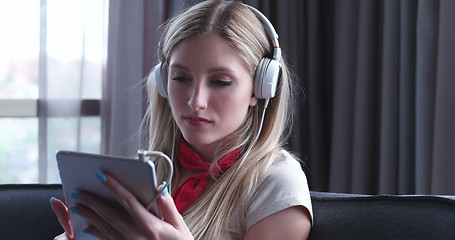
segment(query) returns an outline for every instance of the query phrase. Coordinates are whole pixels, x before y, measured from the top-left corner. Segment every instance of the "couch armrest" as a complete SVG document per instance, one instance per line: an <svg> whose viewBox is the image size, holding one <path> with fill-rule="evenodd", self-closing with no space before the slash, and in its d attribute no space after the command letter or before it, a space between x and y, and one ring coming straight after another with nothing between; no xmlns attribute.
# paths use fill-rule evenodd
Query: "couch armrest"
<svg viewBox="0 0 455 240"><path fill-rule="evenodd" d="M53 196L63 200L63 192L60 184L8 184L6 185L0 185L0 239L12 239L17 240L24 239L52 239L59 234L63 232L63 230L58 222L57 218L51 209L49 200Z"/></svg>

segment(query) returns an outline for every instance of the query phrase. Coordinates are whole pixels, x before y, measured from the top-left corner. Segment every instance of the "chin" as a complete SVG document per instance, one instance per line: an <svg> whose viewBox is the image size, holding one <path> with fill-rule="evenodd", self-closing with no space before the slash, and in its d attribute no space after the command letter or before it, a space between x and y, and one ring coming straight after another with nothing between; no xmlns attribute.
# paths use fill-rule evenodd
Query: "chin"
<svg viewBox="0 0 455 240"><path fill-rule="evenodd" d="M190 145L199 146L209 145L213 143L215 142L206 139L202 139L193 137L185 137L184 135L184 138Z"/></svg>
<svg viewBox="0 0 455 240"><path fill-rule="evenodd" d="M219 140L221 139L212 137L199 135L197 134L183 134L184 139L191 145L196 146L206 146L210 145L217 144L221 141Z"/></svg>

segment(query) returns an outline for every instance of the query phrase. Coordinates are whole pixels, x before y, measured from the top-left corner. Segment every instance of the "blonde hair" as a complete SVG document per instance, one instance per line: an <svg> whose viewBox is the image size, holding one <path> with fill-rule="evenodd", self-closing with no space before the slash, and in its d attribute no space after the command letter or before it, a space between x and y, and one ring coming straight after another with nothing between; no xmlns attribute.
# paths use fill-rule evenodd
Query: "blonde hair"
<svg viewBox="0 0 455 240"><path fill-rule="evenodd" d="M212 216L214 217L201 239L217 239L226 234L233 210L249 198L257 183L271 164L277 151L281 150L286 136L285 131L290 129L286 126L291 126L292 93L292 86L285 62L281 59L281 72L276 96L270 100L266 111L262 130L256 142L252 147L253 141L259 131L265 100L260 98L255 107L250 107L244 124L230 135L229 143L219 148L213 159L215 164L225 154L240 147L243 155L248 147L252 148L242 166L233 179L232 184L227 190L226 187L239 163L237 163L214 181L210 189L205 190L211 194L204 194L182 214L194 237L200 235ZM166 24L159 47L160 59L164 64L168 63L173 48L180 42L190 37L197 36L204 36L215 33L227 40L245 62L253 76L262 57L272 58L273 52L273 46L265 28L255 14L240 2L220 1L206 1L192 7L173 18ZM174 121L170 107L167 100L159 95L153 79L147 83L149 96L148 107L143 124L143 129L148 129L149 149L163 152L173 158L175 169L178 171L176 145L182 136ZM163 173L168 171L164 165L157 162L157 170L160 179L164 179ZM175 170L174 180L178 178L179 172ZM220 205L218 212L214 216L214 210ZM226 196L222 196L226 188Z"/></svg>

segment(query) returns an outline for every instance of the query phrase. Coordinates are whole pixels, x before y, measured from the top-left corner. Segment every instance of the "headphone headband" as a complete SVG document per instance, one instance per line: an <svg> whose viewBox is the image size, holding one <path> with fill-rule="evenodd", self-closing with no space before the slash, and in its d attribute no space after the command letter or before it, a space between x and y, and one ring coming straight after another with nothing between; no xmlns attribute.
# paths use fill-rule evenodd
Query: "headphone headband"
<svg viewBox="0 0 455 240"><path fill-rule="evenodd" d="M268 34L270 37L272 41L274 49L273 58L275 60L279 61L281 57L281 50L278 39L279 37L275 29L269 19L261 12L255 8L249 5L243 4L245 6L251 10L265 25L268 30Z"/></svg>
<svg viewBox="0 0 455 240"><path fill-rule="evenodd" d="M264 99L273 98L275 95L281 68L280 64L281 50L278 40L278 35L270 21L260 11L253 7L242 3L246 7L255 14L260 21L264 24L268 34L272 41L273 45L273 59L263 57L259 63L255 72L254 81L254 94L259 99ZM161 62L157 65L149 76L149 78L154 75L156 81L158 90L160 95L165 98L168 97L166 88L167 74L167 65L162 58L162 41L163 35L162 35L158 44L158 58Z"/></svg>

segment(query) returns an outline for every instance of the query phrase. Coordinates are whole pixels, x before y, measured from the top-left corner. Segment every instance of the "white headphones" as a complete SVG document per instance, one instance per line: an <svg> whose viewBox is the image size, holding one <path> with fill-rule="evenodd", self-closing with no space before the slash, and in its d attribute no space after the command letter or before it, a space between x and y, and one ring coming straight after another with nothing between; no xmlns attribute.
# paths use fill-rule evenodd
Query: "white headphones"
<svg viewBox="0 0 455 240"><path fill-rule="evenodd" d="M259 99L267 99L272 98L276 95L276 90L281 69L280 63L281 51L278 40L278 35L270 21L259 11L253 7L246 5L265 25L273 42L274 50L272 59L263 57L260 61L256 70L254 78L254 95ZM149 76L149 78L155 75L156 85L159 93L163 98L168 98L166 86L168 71L168 65L164 62L160 62ZM158 47L159 51L161 48L161 39ZM162 58L161 53L159 52L157 57Z"/></svg>

